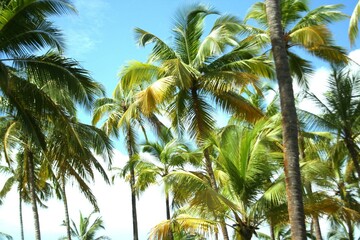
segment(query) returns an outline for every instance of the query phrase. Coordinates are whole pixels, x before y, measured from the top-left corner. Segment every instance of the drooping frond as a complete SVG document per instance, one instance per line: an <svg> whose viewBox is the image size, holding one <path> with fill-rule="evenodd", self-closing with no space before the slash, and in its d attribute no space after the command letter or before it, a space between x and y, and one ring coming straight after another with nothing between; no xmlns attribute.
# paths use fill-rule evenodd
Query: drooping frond
<svg viewBox="0 0 360 240"><path fill-rule="evenodd" d="M156 62L160 60L162 61L165 60L173 59L177 58L177 55L172 48L168 46L168 45L155 35L144 30L139 28L135 28L135 33L136 39L138 43L140 46L144 46L148 44L154 43L154 47L153 48L150 56L149 57L149 62L151 63Z"/></svg>
<svg viewBox="0 0 360 240"><path fill-rule="evenodd" d="M181 214L170 220L163 221L151 229L149 236L150 240L154 239L159 240L165 240L169 238L170 232L177 234L188 236L193 236L199 234L200 236L209 237L213 234L218 233L219 229L218 222L206 219L197 218L187 214Z"/></svg>
<svg viewBox="0 0 360 240"><path fill-rule="evenodd" d="M304 16L301 19L293 28L295 30L301 28L303 28L309 26L324 25L338 21L344 20L344 19L348 18L348 16L340 11L340 9L344 6L341 4L338 4L334 5L324 5L310 11Z"/></svg>
<svg viewBox="0 0 360 240"><path fill-rule="evenodd" d="M88 108L91 106L96 96L100 96L104 94L104 90L102 86L91 78L88 72L79 65L75 60L63 57L54 52L49 52L41 56L28 56L25 58L17 59L13 59L14 66L20 69L26 69L28 79L32 79L41 85L45 84L47 79L50 79L56 83L59 88L66 88L67 91L72 99L76 102Z"/></svg>
<svg viewBox="0 0 360 240"><path fill-rule="evenodd" d="M239 94L232 91L227 91L229 92L215 92L214 95L218 98L214 99L216 103L220 105L222 109L230 113L234 113L235 116L245 119L250 122L254 122L259 119L263 116L263 113L257 108L250 103L243 97Z"/></svg>
<svg viewBox="0 0 360 240"><path fill-rule="evenodd" d="M198 50L197 55L193 63L194 66L201 67L205 63L207 59L215 57L223 54L226 47L231 46L236 46L238 45L236 37L241 27L240 21L236 17L229 15L223 15L218 18L215 22L213 27L210 32L201 43Z"/></svg>
<svg viewBox="0 0 360 240"><path fill-rule="evenodd" d="M172 92L174 84L174 80L172 76L161 78L160 78L149 86L147 87L143 90L138 92L136 96L137 101L136 103L144 114L147 115L157 112L157 106L162 103L163 103L167 96Z"/></svg>
<svg viewBox="0 0 360 240"><path fill-rule="evenodd" d="M139 86L143 83L150 83L155 80L159 77L163 76L162 75L163 70L157 66L148 63L144 63L137 61L131 61L121 70L119 74L120 80L118 87L125 91L129 91L134 87Z"/></svg>
<svg viewBox="0 0 360 240"><path fill-rule="evenodd" d="M209 103L205 96L203 96L199 90L193 89L191 91L191 100L189 103L187 111L186 123L188 123L190 136L200 142L206 139L206 138L214 128L215 121L213 115L214 109Z"/></svg>
<svg viewBox="0 0 360 240"><path fill-rule="evenodd" d="M353 45L355 44L355 40L358 35L358 21L360 17L360 1L358 1L352 13L350 20L348 32L349 37L351 45Z"/></svg>

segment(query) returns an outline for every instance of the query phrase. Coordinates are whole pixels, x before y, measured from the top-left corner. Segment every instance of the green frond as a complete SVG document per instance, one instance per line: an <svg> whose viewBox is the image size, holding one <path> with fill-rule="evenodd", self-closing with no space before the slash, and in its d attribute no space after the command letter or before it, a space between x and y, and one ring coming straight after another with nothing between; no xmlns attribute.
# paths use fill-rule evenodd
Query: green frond
<svg viewBox="0 0 360 240"><path fill-rule="evenodd" d="M88 72L79 65L75 60L63 57L54 52L48 52L41 56L28 56L25 58L17 59L13 59L14 66L20 69L26 69L29 79L34 80L40 85L44 85L49 78L57 83L57 88L65 88L73 100L85 107L89 108L94 101L96 96L100 96L104 94L104 90L102 86L91 78Z"/></svg>
<svg viewBox="0 0 360 240"><path fill-rule="evenodd" d="M173 30L176 51L179 55L182 61L186 64L191 65L196 57L203 34L204 28L204 20L206 16L219 13L212 8L204 5L192 5L178 12L175 18L175 22Z"/></svg>
<svg viewBox="0 0 360 240"><path fill-rule="evenodd" d="M154 46L150 55L149 60L150 63L159 61L160 60L167 60L176 58L177 56L173 49L170 47L164 42L159 38L153 34L139 28L135 28L135 37L137 41L140 46L144 46L148 44L154 43Z"/></svg>
<svg viewBox="0 0 360 240"><path fill-rule="evenodd" d="M256 20L260 25L262 27L266 27L267 25L267 21L265 3L263 2L257 2L251 6L246 15L244 19L244 21L245 23L251 19L256 19Z"/></svg>
<svg viewBox="0 0 360 240"><path fill-rule="evenodd" d="M288 51L288 56L289 64L294 80L296 80L298 84L306 89L308 89L308 82L310 79L312 75L313 71L311 63L307 60L292 52Z"/></svg>
<svg viewBox="0 0 360 240"><path fill-rule="evenodd" d="M239 32L241 28L240 21L235 16L227 15L223 15L216 19L213 27L210 32L201 43L198 50L196 58L194 60L192 65L202 67L207 60L208 59L223 54L226 47L231 46L236 46L238 45L237 41L236 36Z"/></svg>
<svg viewBox="0 0 360 240"><path fill-rule="evenodd" d="M181 214L170 220L163 221L152 228L149 235L149 239L154 239L163 240L168 239L170 232L177 234L194 235L198 234L205 237L209 237L219 231L219 223L208 219L197 218L187 214Z"/></svg>
<svg viewBox="0 0 360 240"><path fill-rule="evenodd" d="M233 113L237 117L245 119L250 122L254 122L259 119L263 116L263 114L259 109L254 106L247 100L239 94L232 91L227 91L229 92L217 92L213 94L217 97L214 99L219 106L223 109L229 113Z"/></svg>
<svg viewBox="0 0 360 240"><path fill-rule="evenodd" d="M289 34L291 43L296 44L298 44L306 47L307 48L313 48L331 43L331 33L329 29L324 25L316 25L314 26L307 26L297 29L293 31Z"/></svg>
<svg viewBox="0 0 360 240"><path fill-rule="evenodd" d="M136 103L144 114L147 115L157 112L157 105L161 104L172 91L173 87L174 78L171 76L168 77L160 78L149 86L147 87L143 90L138 92L136 96L137 101Z"/></svg>
<svg viewBox="0 0 360 240"><path fill-rule="evenodd" d="M205 96L200 95L200 91L194 89L191 92L191 101L190 101L186 111L187 111L186 122L188 124L190 137L195 139L200 142L201 142L207 138L212 130L214 129L215 121L213 117L213 113L214 111L213 107L209 103Z"/></svg>
<svg viewBox="0 0 360 240"><path fill-rule="evenodd" d="M345 49L339 46L331 45L320 45L322 46L317 46L310 48L308 48L308 51L313 55L320 58L330 62L331 63L340 65L344 64L349 63L350 60L347 54Z"/></svg>
<svg viewBox="0 0 360 240"><path fill-rule="evenodd" d="M118 105L118 104L115 99L109 98L98 98L94 103L92 112L93 112L92 124L95 125L105 116L112 111L113 111L119 108Z"/></svg>
<svg viewBox="0 0 360 240"><path fill-rule="evenodd" d="M114 92L116 92L120 90L128 92L135 87L140 86L144 83L151 83L162 75L163 70L157 66L148 63L144 63L137 61L131 61L125 66L120 70L119 76L120 80L117 87Z"/></svg>
<svg viewBox="0 0 360 240"><path fill-rule="evenodd" d="M360 17L360 2L358 1L352 13L350 20L348 32L349 37L351 45L353 46L355 43L355 39L357 38L358 34L358 21Z"/></svg>
<svg viewBox="0 0 360 240"><path fill-rule="evenodd" d="M338 4L334 5L323 5L317 8L310 11L304 16L301 19L293 28L293 30L301 28L308 26L320 25L324 25L334 23L334 22L343 20L348 18L348 16L340 11L340 9L344 7L343 6L342 4Z"/></svg>
<svg viewBox="0 0 360 240"><path fill-rule="evenodd" d="M199 74L198 70L197 70L186 64L182 61L180 59L176 58L177 59L171 59L163 62L162 67L164 69L165 73L167 76L171 76L175 79L178 86L182 89L189 89L191 86L193 81Z"/></svg>

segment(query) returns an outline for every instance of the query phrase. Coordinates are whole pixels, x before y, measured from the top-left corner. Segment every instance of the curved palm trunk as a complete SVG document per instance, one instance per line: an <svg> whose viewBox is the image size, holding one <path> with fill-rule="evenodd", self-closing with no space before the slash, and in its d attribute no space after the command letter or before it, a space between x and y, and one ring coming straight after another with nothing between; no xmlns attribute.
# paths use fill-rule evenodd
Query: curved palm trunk
<svg viewBox="0 0 360 240"><path fill-rule="evenodd" d="M24 240L24 234L23 221L22 206L22 195L21 197L22 192L20 189L19 194L19 212L20 226L21 240Z"/></svg>
<svg viewBox="0 0 360 240"><path fill-rule="evenodd" d="M133 238L134 240L138 240L138 226L137 217L136 200L135 181L135 172L133 164L131 164L130 169L130 180L131 196L132 210L133 230ZM132 158L134 154L134 152L133 147L131 143L131 139L133 139L132 133L129 129L127 132L127 148L129 156L129 160L130 162Z"/></svg>
<svg viewBox="0 0 360 240"><path fill-rule="evenodd" d="M28 167L28 179L30 192L30 196L34 221L35 233L35 239L37 240L41 240L40 225L38 211L37 204L37 200L35 190L35 185L34 168L33 157L31 152L27 150L25 150L25 156Z"/></svg>
<svg viewBox="0 0 360 240"><path fill-rule="evenodd" d="M64 208L65 212L65 220L67 235L67 240L71 240L71 231L70 222L68 206L67 197L65 187L65 178L63 175L61 178L61 186L62 184L61 191L63 199Z"/></svg>
<svg viewBox="0 0 360 240"><path fill-rule="evenodd" d="M288 203L288 209L292 235L292 239L306 239L306 232L304 212L302 197L302 192L300 172L299 161L298 138L297 118L293 92L291 75L284 41L283 38L283 30L281 24L280 7L279 0L266 0L266 10L270 33L273 54L275 63L280 95L282 120L284 151L284 169L286 180L286 188Z"/></svg>

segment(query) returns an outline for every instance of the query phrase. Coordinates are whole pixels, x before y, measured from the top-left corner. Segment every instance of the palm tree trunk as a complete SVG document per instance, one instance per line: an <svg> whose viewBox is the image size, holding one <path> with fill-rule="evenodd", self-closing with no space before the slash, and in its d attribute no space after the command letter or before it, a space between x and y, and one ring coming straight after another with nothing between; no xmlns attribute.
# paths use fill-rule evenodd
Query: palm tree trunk
<svg viewBox="0 0 360 240"><path fill-rule="evenodd" d="M27 150L25 150L25 156L28 167L28 178L30 193L30 198L32 206L32 210L34 219L35 235L35 239L37 240L41 240L40 225L38 211L37 204L37 200L35 190L35 185L34 168L33 157L31 152Z"/></svg>
<svg viewBox="0 0 360 240"><path fill-rule="evenodd" d="M70 222L68 206L67 197L65 187L65 178L63 175L61 178L61 186L62 184L61 190L63 199L65 214L65 220L67 235L67 240L71 240L71 231Z"/></svg>
<svg viewBox="0 0 360 240"><path fill-rule="evenodd" d="M217 192L218 192L218 188L213 170L212 166L212 162L207 148L204 151L204 156L205 160L206 170L209 175L211 187ZM224 218L222 216L220 219L220 224L223 235L224 240L229 240L229 237L227 229Z"/></svg>
<svg viewBox="0 0 360 240"><path fill-rule="evenodd" d="M348 234L349 240L353 240L355 239L354 236L354 230L350 219L348 218L346 219L346 223L348 230Z"/></svg>
<svg viewBox="0 0 360 240"><path fill-rule="evenodd" d="M169 196L168 192L166 192L166 196L165 200L166 206L166 214L167 220L170 220L171 219L170 204ZM171 224L170 226L170 230L168 236L169 240L173 240L174 239L173 234L173 232L171 228Z"/></svg>
<svg viewBox="0 0 360 240"><path fill-rule="evenodd" d="M165 198L166 204L166 212L167 220L170 220L171 219L170 206L169 194L166 192L166 200Z"/></svg>
<svg viewBox="0 0 360 240"><path fill-rule="evenodd" d="M302 193L301 179L299 163L298 134L297 119L291 75L285 45L283 38L283 29L281 25L280 5L279 0L266 0L266 10L272 46L272 49L275 63L280 95L283 134L284 152L284 169L286 181L286 188L288 203L289 218L291 227L292 239L299 240L306 240L306 231Z"/></svg>
<svg viewBox="0 0 360 240"><path fill-rule="evenodd" d="M135 182L135 173L134 168L135 167L131 166L130 171L130 180L131 194L132 210L133 228L133 234L134 240L138 240L138 231L137 216L136 201Z"/></svg>
<svg viewBox="0 0 360 240"><path fill-rule="evenodd" d="M135 174L134 166L131 162L130 165L130 180L131 196L132 210L133 230L133 238L134 240L138 240L138 229L137 212L136 203ZM133 148L131 139L133 139L132 133L130 129L130 127L127 132L127 148L129 156L129 161L133 161L132 160L134 154L134 150Z"/></svg>
<svg viewBox="0 0 360 240"><path fill-rule="evenodd" d="M351 157L356 171L358 176L358 179L360 179L360 173L359 158L359 154L356 149L356 144L352 138L350 133L349 133L345 131L345 138L344 140L347 148L349 152Z"/></svg>
<svg viewBox="0 0 360 240"><path fill-rule="evenodd" d="M316 240L322 240L321 227L320 228L319 217L317 216L313 216L312 221L315 233Z"/></svg>
<svg viewBox="0 0 360 240"><path fill-rule="evenodd" d="M22 195L21 197L22 192L20 188L19 195L19 212L20 226L21 240L24 240L24 235L23 220L22 205Z"/></svg>

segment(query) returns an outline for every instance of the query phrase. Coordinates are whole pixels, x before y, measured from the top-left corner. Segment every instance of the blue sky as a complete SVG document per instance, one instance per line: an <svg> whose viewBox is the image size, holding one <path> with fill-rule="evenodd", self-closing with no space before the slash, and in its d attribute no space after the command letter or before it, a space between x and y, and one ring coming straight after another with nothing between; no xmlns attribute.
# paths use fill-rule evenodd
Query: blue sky
<svg viewBox="0 0 360 240"><path fill-rule="evenodd" d="M117 75L120 68L130 60L136 60L145 61L151 47L140 48L135 44L133 29L139 27L151 32L167 41L171 34L172 18L177 9L182 6L199 2L211 5L223 13L230 13L243 18L248 9L255 1L249 0L207 0L201 1L181 0L135 0L131 1L117 0L74 0L73 2L79 11L78 15L63 16L56 18L56 24L62 28L65 35L68 48L66 54L70 57L77 59L84 67L90 71L94 79L104 85L109 97L118 80ZM131 239L131 218L129 188L118 180L116 185L110 188L100 182L96 182L94 193L99 199L100 207L107 231L105 233L113 239ZM159 187L154 187L142 196L139 205L139 219L141 239L145 239L151 226L165 218L160 191ZM48 210L41 210L40 215L43 235L43 239L56 239L62 235L64 230L60 225L62 221L62 204L56 201L50 201ZM12 193L1 207L2 215L0 219L0 232L6 232L18 239L18 213L16 193ZM85 199L79 195L75 188L70 190L71 218L77 220L79 211L87 214L91 212L91 206L87 204ZM353 51L358 48L350 49L347 34L348 21L343 21L332 26L337 44ZM344 13L351 14L357 0L312 0L310 6L315 7L326 4L345 3ZM25 210L25 219L26 233L29 239L33 239L32 221L29 205ZM316 66L319 70L319 75L324 68L322 62L318 61ZM118 151L116 157L125 161L126 156ZM89 116L81 116L86 123L90 120Z"/></svg>

